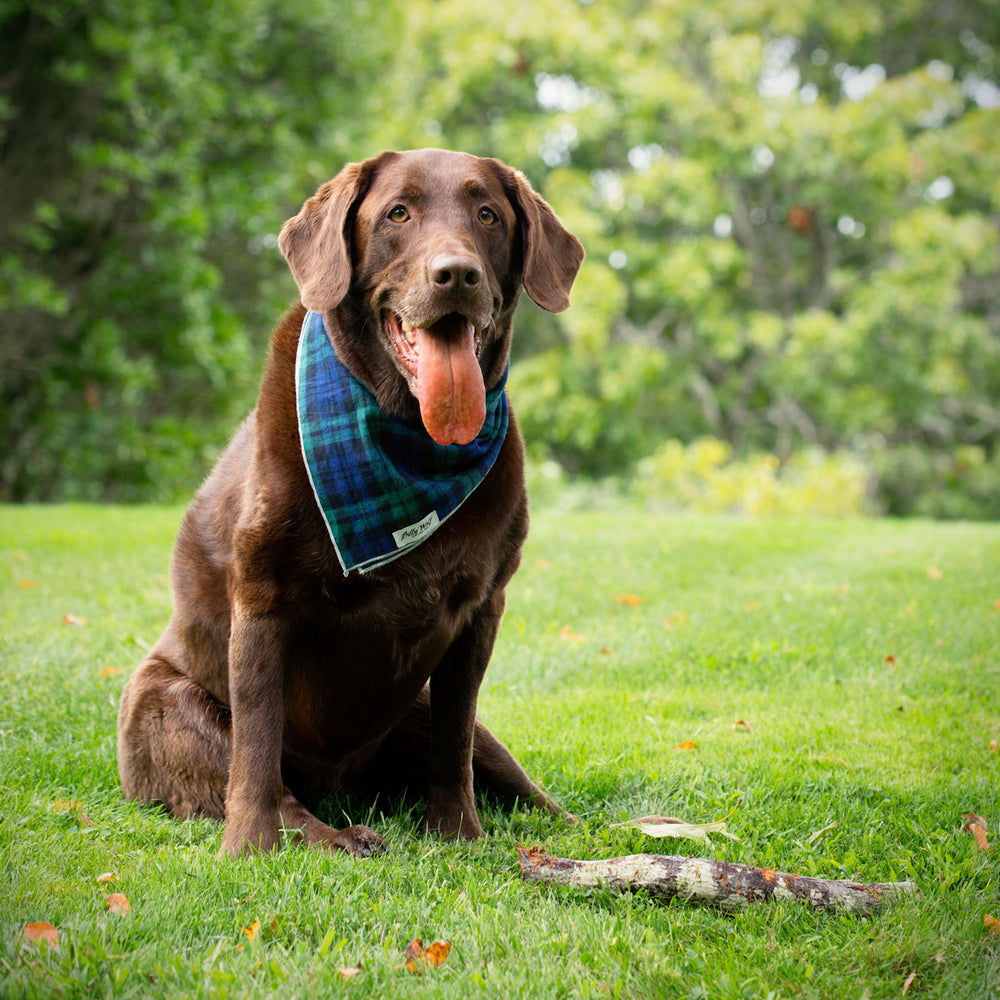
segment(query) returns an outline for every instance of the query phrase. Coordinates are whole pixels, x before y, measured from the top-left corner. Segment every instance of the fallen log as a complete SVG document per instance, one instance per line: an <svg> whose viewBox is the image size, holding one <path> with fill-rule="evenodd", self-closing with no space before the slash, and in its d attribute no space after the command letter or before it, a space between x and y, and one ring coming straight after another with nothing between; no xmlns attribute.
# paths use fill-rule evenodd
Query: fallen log
<svg viewBox="0 0 1000 1000"><path fill-rule="evenodd" d="M865 884L846 880L828 880L716 860L647 854L640 854L610 859L582 861L548 855L541 847L518 847L518 857L522 877L528 881L540 881L581 888L602 887L618 891L644 890L656 898L667 900L675 898L687 902L714 906L728 912L740 911L753 903L787 900L803 901L815 909L864 914L869 914L921 894L913 881Z"/></svg>

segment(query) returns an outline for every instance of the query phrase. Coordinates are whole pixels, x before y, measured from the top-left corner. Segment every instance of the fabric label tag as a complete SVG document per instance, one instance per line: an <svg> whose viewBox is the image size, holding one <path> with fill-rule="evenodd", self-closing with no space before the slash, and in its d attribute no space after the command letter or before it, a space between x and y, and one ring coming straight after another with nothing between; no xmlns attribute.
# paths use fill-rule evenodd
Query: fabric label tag
<svg viewBox="0 0 1000 1000"><path fill-rule="evenodd" d="M427 516L411 525L392 532L397 548L405 548L421 540L423 536L435 530L440 525L440 520L436 511L432 510Z"/></svg>

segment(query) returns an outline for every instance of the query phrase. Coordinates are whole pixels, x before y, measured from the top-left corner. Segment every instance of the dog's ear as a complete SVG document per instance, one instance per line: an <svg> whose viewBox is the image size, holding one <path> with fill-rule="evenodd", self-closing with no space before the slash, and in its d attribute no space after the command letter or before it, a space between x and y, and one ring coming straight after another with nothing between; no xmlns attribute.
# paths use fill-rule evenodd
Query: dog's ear
<svg viewBox="0 0 1000 1000"><path fill-rule="evenodd" d="M569 307L569 292L585 255L583 247L579 240L564 227L550 206L533 189L523 174L496 161L507 193L517 215L522 237L522 283L531 299L549 312L560 312Z"/></svg>
<svg viewBox="0 0 1000 1000"><path fill-rule="evenodd" d="M301 300L307 309L319 312L329 312L342 301L349 289L352 271L351 232L357 208L369 186L378 160L369 160L362 163L349 163L332 179L321 186L315 195L307 200L299 213L284 223L278 238L278 246L288 263L299 289Z"/></svg>

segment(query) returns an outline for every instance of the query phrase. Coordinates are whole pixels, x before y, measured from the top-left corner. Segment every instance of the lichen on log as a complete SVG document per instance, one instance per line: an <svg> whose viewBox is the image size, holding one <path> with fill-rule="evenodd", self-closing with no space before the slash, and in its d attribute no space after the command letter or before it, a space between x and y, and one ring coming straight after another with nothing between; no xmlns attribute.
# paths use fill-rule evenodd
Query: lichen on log
<svg viewBox="0 0 1000 1000"><path fill-rule="evenodd" d="M714 906L728 912L740 911L755 903L785 900L803 902L815 909L864 914L869 914L920 894L916 884L910 881L889 883L862 883L846 880L828 880L710 859L646 854L639 854L610 859L584 861L552 856L539 847L518 847L518 855L522 877L528 881L540 881L581 888L605 888L618 891L644 891L656 898Z"/></svg>

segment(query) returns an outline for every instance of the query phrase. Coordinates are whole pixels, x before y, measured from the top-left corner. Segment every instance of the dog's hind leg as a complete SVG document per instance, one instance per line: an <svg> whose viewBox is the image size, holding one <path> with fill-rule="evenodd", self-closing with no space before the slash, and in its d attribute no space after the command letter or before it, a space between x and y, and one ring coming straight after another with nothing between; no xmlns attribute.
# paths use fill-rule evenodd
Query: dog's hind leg
<svg viewBox="0 0 1000 1000"><path fill-rule="evenodd" d="M229 764L231 720L229 710L203 688L154 651L132 675L122 694L118 719L118 761L121 783L127 797L162 804L174 815L181 818L198 815L223 820Z"/></svg>
<svg viewBox="0 0 1000 1000"><path fill-rule="evenodd" d="M504 744L497 740L477 718L475 726L473 753L473 765L474 779L478 787L488 789L505 798L524 800L554 815L563 813L561 807L543 790L530 780L523 768Z"/></svg>
<svg viewBox="0 0 1000 1000"><path fill-rule="evenodd" d="M356 778L368 792L381 787L389 789L405 784L419 793L426 791L426 770L430 752L431 734L431 703L429 689L425 686L407 713L384 739L365 770L357 772ZM533 782L506 746L494 736L477 717L475 724L473 742L473 773L476 790L488 790L506 800L520 799L554 815L562 814L562 809L553 799Z"/></svg>
<svg viewBox="0 0 1000 1000"><path fill-rule="evenodd" d="M126 797L162 804L179 819L197 815L224 820L231 748L231 715L229 709L155 650L133 674L122 693L118 724L118 761L120 778ZM382 837L362 825L338 831L319 820L284 786L280 806L281 828L309 842L363 856L383 850Z"/></svg>

